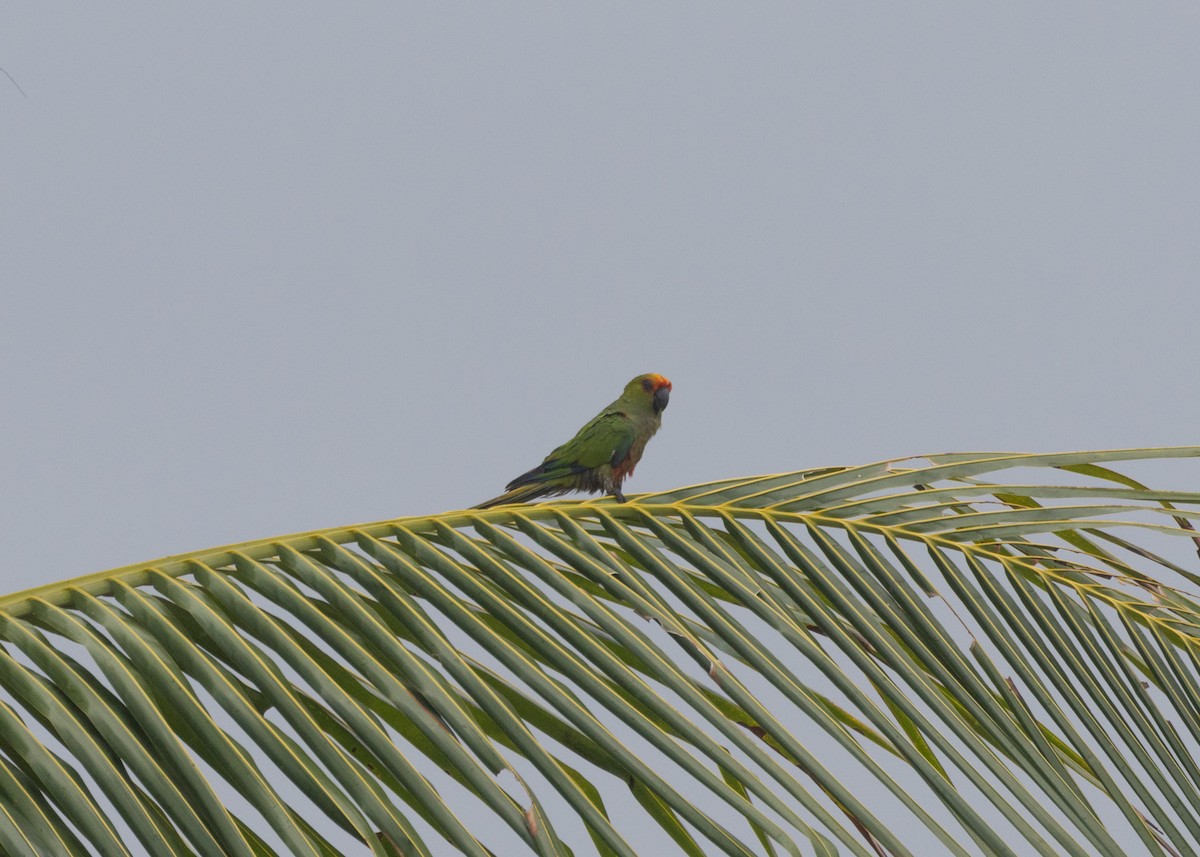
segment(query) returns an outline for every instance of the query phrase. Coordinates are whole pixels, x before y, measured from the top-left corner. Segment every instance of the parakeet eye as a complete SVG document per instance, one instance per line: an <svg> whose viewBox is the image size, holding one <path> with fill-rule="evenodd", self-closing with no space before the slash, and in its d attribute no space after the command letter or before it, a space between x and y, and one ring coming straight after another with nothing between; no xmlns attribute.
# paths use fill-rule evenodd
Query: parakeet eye
<svg viewBox="0 0 1200 857"><path fill-rule="evenodd" d="M650 392L652 388L652 382L648 379L644 379L642 382L642 387L646 392Z"/></svg>

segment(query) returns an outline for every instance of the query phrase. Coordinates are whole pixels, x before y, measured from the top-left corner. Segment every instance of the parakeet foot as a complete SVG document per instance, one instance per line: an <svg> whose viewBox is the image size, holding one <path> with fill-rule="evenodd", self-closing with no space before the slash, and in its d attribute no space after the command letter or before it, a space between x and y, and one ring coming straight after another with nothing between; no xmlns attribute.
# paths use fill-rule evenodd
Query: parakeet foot
<svg viewBox="0 0 1200 857"><path fill-rule="evenodd" d="M627 499L619 488L613 491L613 496L617 503L626 503Z"/></svg>

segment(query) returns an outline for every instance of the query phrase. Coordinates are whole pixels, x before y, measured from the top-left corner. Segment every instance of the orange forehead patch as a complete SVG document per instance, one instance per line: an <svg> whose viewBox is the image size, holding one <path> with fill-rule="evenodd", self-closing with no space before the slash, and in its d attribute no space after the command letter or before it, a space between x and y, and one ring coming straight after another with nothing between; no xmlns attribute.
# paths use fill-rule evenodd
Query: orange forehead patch
<svg viewBox="0 0 1200 857"><path fill-rule="evenodd" d="M653 373L649 373L646 377L653 385L655 389L665 387L668 389L672 389L672 384L666 377Z"/></svg>

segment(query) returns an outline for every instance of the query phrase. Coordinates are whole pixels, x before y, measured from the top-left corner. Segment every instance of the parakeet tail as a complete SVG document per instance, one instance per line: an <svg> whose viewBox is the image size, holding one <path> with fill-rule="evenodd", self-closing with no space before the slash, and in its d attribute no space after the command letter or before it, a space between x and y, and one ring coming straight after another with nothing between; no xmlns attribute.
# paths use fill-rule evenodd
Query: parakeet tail
<svg viewBox="0 0 1200 857"><path fill-rule="evenodd" d="M553 493L553 489L542 483L527 483L515 487L496 497L472 507L476 509L485 509L501 505L524 502Z"/></svg>

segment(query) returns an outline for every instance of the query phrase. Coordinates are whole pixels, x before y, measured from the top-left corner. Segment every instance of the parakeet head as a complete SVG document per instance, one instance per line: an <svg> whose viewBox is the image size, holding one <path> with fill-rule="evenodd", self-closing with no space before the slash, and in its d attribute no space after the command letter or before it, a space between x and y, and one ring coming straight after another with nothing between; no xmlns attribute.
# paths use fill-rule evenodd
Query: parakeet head
<svg viewBox="0 0 1200 857"><path fill-rule="evenodd" d="M672 386L671 382L663 376L653 373L648 373L632 379L626 386L623 397L633 401L647 404L655 413L659 413L667 407Z"/></svg>

